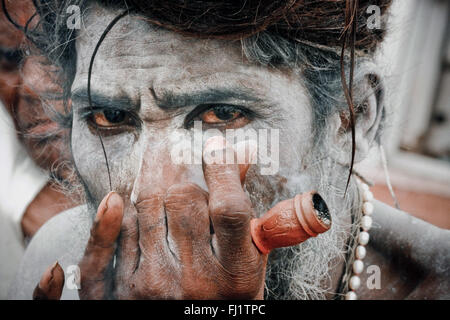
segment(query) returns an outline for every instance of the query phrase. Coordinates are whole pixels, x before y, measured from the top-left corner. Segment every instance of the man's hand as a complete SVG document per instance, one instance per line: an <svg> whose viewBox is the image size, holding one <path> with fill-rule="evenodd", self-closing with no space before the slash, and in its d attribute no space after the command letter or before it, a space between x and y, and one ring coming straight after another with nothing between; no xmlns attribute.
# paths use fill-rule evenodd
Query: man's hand
<svg viewBox="0 0 450 320"><path fill-rule="evenodd" d="M109 193L100 204L83 259L80 263L81 282L80 299L104 299L108 298L139 299L263 299L265 270L268 255L261 254L252 242L249 222L254 215L250 201L242 187L239 166L235 164L223 164L210 160L204 162L203 170L209 194L194 184L188 183L171 186L165 193L152 190L140 194L135 205L136 215L131 214L124 217L124 202L118 194L113 192ZM64 279L60 268L52 268L53 282ZM229 155L235 156L233 149L228 146L222 151ZM45 287L41 284L38 288L40 298L45 295ZM53 283L52 288L63 287ZM117 262L114 267L115 255L117 253ZM51 297L59 297L52 292Z"/></svg>
<svg viewBox="0 0 450 320"><path fill-rule="evenodd" d="M81 299L105 299L110 298L133 299L263 299L265 272L268 251L277 247L295 245L330 228L331 222L326 205L318 193L312 192L280 202L260 219L255 219L250 201L242 187L249 165L225 164L224 159L236 159L235 151L222 140L214 139L206 143L203 161L203 170L209 193L194 184L188 183L173 185L165 192L152 188L141 190L135 205L126 204L117 193L111 192L101 202L80 267L81 277L81 287L79 294ZM58 298L58 289L64 287L56 281L64 280L63 270L55 266L47 270L36 290L38 298L43 299L49 290L48 297ZM237 145L244 148L247 156L247 146Z"/></svg>

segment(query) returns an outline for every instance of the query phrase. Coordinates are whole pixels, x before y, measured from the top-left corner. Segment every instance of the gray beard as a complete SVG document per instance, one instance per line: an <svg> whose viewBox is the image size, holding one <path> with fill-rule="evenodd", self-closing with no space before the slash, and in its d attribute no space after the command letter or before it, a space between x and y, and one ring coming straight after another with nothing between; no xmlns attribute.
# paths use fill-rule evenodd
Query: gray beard
<svg viewBox="0 0 450 320"><path fill-rule="evenodd" d="M356 184L352 179L344 199L345 183L347 179L348 169L334 162L327 157L320 157L321 160L312 160L313 165L309 166L310 176L316 177L315 181L295 181L296 187L292 185L280 192L269 207L264 206L260 204L261 198L259 194L248 193L256 208L257 215L260 216L279 201L293 197L297 194L316 189L324 198L332 215L332 226L330 230L295 246L273 250L268 257L265 288L265 299L288 300L306 300L310 299L319 300L324 299L331 294L335 294L336 288L331 287L334 283L331 276L333 269L340 265L346 259L348 241L351 236L349 219L351 211L356 217L361 210L359 202L358 189ZM68 193L76 194L83 198L95 213L97 204L90 196L86 186L81 183L76 190L64 190ZM274 182L266 181L273 186ZM83 188L85 192L80 192Z"/></svg>
<svg viewBox="0 0 450 320"><path fill-rule="evenodd" d="M269 257L266 276L266 299L280 299L287 300L294 299L298 300L315 299L325 299L327 294L334 293L335 289L331 287L332 282L330 271L343 259L345 255L339 229L334 224L331 230L314 238L309 239L301 244L291 247L274 250Z"/></svg>
<svg viewBox="0 0 450 320"><path fill-rule="evenodd" d="M352 179L344 199L344 192L348 171L338 164L326 160L317 162L313 169L315 177L321 177L314 182L315 186L309 186L310 190L315 189L325 198L332 217L332 226L330 230L313 238L307 240L299 245L286 248L279 248L270 253L267 266L265 294L266 299L300 300L315 299L326 299L330 294L334 295L337 289L332 286L337 282L331 276L346 258L348 241L351 236L350 231L350 214L352 210L355 217L360 208L357 184Z"/></svg>

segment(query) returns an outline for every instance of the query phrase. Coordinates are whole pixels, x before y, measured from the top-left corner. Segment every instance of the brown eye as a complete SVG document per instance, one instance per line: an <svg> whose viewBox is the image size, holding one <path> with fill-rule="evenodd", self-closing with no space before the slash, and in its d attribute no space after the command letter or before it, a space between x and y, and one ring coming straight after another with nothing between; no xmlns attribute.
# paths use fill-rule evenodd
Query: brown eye
<svg viewBox="0 0 450 320"><path fill-rule="evenodd" d="M117 110L103 110L105 111L96 112L93 116L93 122L99 127L112 127L119 126L125 124L129 121L129 117L125 111Z"/></svg>
<svg viewBox="0 0 450 320"><path fill-rule="evenodd" d="M203 122L209 124L220 124L233 121L243 116L240 110L232 106L228 106L224 105L225 106L216 106L202 113L200 117Z"/></svg>
<svg viewBox="0 0 450 320"><path fill-rule="evenodd" d="M201 121L204 125L212 128L225 129L235 129L243 127L253 120L256 116L254 112L244 107L226 104L201 104L189 114L186 117L184 126L191 129L196 121Z"/></svg>

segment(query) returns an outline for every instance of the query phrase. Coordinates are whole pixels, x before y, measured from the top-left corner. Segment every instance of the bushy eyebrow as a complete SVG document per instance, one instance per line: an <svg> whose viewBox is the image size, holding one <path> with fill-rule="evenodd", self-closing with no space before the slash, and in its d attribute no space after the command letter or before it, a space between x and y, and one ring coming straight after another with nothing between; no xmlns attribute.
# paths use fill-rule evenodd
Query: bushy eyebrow
<svg viewBox="0 0 450 320"><path fill-rule="evenodd" d="M116 97L112 97L96 92L91 92L92 107L108 107L114 109L118 109L137 112L140 106L134 101L129 96L123 95ZM89 108L89 101L87 91L86 89L78 89L73 92L71 96L73 103L83 105Z"/></svg>
<svg viewBox="0 0 450 320"><path fill-rule="evenodd" d="M158 106L163 109L172 110L188 106L193 106L208 103L213 103L224 102L232 100L255 102L261 101L260 99L254 95L248 90L237 88L218 88L208 89L200 91L187 93L175 93L171 91L163 91L156 94L154 90L150 87L150 91Z"/></svg>
<svg viewBox="0 0 450 320"><path fill-rule="evenodd" d="M215 88L186 93L176 93L168 90L164 90L157 93L152 88L148 88L156 104L162 109L169 111L174 110L188 106L193 106L208 103L214 103L234 101L239 101L258 102L262 100L253 94L250 90L238 88ZM115 97L109 96L93 91L91 97L93 107L105 107L122 110L138 112L141 106L130 97L125 95ZM72 101L76 104L82 105L89 107L89 101L86 89L77 89L72 94Z"/></svg>

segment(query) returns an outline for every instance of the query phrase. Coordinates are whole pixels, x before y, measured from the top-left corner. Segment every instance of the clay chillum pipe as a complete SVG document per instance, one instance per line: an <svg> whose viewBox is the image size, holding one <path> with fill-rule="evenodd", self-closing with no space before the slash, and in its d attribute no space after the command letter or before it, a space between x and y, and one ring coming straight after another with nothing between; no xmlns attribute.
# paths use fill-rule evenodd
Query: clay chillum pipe
<svg viewBox="0 0 450 320"><path fill-rule="evenodd" d="M312 191L307 193L297 195L291 199L285 200L279 203L271 209L261 218L256 218L251 220L251 232L253 241L261 253L268 254L272 249L296 245L306 240L330 229L331 225L331 218L326 203L318 193Z"/></svg>
<svg viewBox="0 0 450 320"><path fill-rule="evenodd" d="M311 237L314 237L329 230L331 226L331 216L324 200L316 191L311 191L306 193L297 195L293 198L286 200L280 202L263 215L261 218L255 218L251 220L250 224L252 238L254 243L261 253L267 254L272 250L276 248L296 245L305 241ZM246 175L250 165L248 162L243 164L239 164L240 178L242 185L244 185ZM240 145L236 148L238 152L243 152L250 155L249 159L255 156L255 150L248 150L251 146L245 143ZM217 143L228 144L223 138L212 137L210 143Z"/></svg>
<svg viewBox="0 0 450 320"><path fill-rule="evenodd" d="M250 221L251 233L253 241L261 253L267 254L272 250L276 248L296 245L305 241L311 237L315 237L319 234L328 231L331 226L331 216L328 208L322 197L315 191L296 195L295 197L287 200L281 201L267 212L260 218L255 218ZM247 163L239 165L241 183L244 184L245 178L250 165Z"/></svg>

